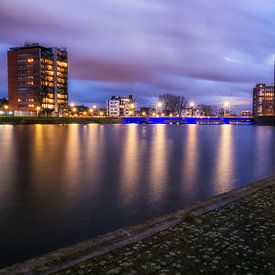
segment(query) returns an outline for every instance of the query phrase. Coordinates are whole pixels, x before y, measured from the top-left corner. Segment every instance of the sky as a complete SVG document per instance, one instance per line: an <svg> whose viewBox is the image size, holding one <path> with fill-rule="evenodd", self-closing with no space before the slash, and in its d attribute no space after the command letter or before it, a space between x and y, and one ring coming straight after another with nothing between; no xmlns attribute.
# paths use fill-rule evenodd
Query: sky
<svg viewBox="0 0 275 275"><path fill-rule="evenodd" d="M134 95L140 106L152 106L159 94L168 92L184 96L189 100L197 103L222 105L225 100L229 101L232 108L251 108L252 90L256 83L273 84L273 61L275 57L275 0L213 0L209 1L201 0L57 0L38 1L34 0L12 0L6 1L0 0L0 97L7 96L7 51L10 47L21 46L26 42L39 42L42 46L55 47L66 47L69 55L69 101L89 105L96 103L104 107L106 99L113 95Z"/></svg>

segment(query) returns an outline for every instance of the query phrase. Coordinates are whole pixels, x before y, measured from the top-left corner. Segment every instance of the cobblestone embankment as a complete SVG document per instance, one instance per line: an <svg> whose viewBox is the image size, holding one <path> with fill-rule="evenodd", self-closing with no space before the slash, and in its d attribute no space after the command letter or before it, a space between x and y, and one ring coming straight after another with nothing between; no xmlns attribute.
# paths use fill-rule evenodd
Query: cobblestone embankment
<svg viewBox="0 0 275 275"><path fill-rule="evenodd" d="M149 221L142 225L127 228L98 238L90 241L90 244L84 242L76 246L56 252L22 264L18 264L3 271L35 272L40 273L69 274L196 274L204 273L209 274L275 274L275 178L273 177L210 199L204 202L193 205L184 210ZM87 246L86 256L82 247ZM71 256L74 250L74 257ZM67 249L71 249L69 254ZM77 258L77 253L81 254Z"/></svg>

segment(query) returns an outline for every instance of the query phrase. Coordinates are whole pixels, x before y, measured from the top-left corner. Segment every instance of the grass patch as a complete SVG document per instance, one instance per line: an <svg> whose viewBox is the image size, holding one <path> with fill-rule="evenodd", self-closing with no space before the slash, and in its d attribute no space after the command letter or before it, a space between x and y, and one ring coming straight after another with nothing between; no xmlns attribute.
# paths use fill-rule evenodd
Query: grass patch
<svg viewBox="0 0 275 275"><path fill-rule="evenodd" d="M88 123L109 124L121 123L121 120L116 118L106 117L95 117L89 118L67 117L22 117L4 116L0 117L0 124L69 124L76 123L83 124Z"/></svg>

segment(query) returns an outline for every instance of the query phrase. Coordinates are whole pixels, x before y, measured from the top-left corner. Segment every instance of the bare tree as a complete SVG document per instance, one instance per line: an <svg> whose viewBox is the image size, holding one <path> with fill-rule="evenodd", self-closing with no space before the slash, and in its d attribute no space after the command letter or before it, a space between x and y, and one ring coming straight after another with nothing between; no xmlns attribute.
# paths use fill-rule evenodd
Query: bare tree
<svg viewBox="0 0 275 275"><path fill-rule="evenodd" d="M187 103L187 101L185 97L183 96L178 96L174 94L168 93L163 94L159 95L158 99L161 103L162 101L163 106L162 108L165 113L171 113L180 115L185 108Z"/></svg>
<svg viewBox="0 0 275 275"><path fill-rule="evenodd" d="M211 105L201 104L198 107L198 109L202 111L202 114L206 116L210 116L215 115L215 110L214 106Z"/></svg>

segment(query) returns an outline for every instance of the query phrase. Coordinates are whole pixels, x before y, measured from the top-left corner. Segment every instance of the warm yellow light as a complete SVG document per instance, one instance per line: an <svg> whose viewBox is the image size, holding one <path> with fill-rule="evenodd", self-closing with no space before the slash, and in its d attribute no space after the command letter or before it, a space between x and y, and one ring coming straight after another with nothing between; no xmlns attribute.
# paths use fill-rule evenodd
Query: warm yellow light
<svg viewBox="0 0 275 275"><path fill-rule="evenodd" d="M166 114L162 113L162 117L163 116Z"/></svg>
<svg viewBox="0 0 275 275"><path fill-rule="evenodd" d="M38 111L40 111L41 107L37 106L36 109Z"/></svg>
<svg viewBox="0 0 275 275"><path fill-rule="evenodd" d="M100 116L103 116L105 114L102 112L100 112Z"/></svg>
<svg viewBox="0 0 275 275"><path fill-rule="evenodd" d="M74 103L70 103L70 106L73 107L76 105Z"/></svg>
<svg viewBox="0 0 275 275"><path fill-rule="evenodd" d="M134 108L135 106L135 104L133 102L131 105L130 103L130 108Z"/></svg>
<svg viewBox="0 0 275 275"><path fill-rule="evenodd" d="M89 112L93 113L93 109L91 108L90 107Z"/></svg>
<svg viewBox="0 0 275 275"><path fill-rule="evenodd" d="M142 112L142 116L145 116L147 114L144 112Z"/></svg>
<svg viewBox="0 0 275 275"><path fill-rule="evenodd" d="M154 116L157 114L153 113L153 117Z"/></svg>
<svg viewBox="0 0 275 275"><path fill-rule="evenodd" d="M28 62L30 63L34 61L34 59L32 58L28 58L27 61Z"/></svg>
<svg viewBox="0 0 275 275"><path fill-rule="evenodd" d="M76 108L72 108L72 111L75 112L78 110Z"/></svg>
<svg viewBox="0 0 275 275"><path fill-rule="evenodd" d="M8 105L4 105L4 109L7 110L8 110L9 106Z"/></svg>
<svg viewBox="0 0 275 275"><path fill-rule="evenodd" d="M87 115L87 112L86 111L82 114Z"/></svg>
<svg viewBox="0 0 275 275"><path fill-rule="evenodd" d="M170 117L172 117L172 113L170 113Z"/></svg>

